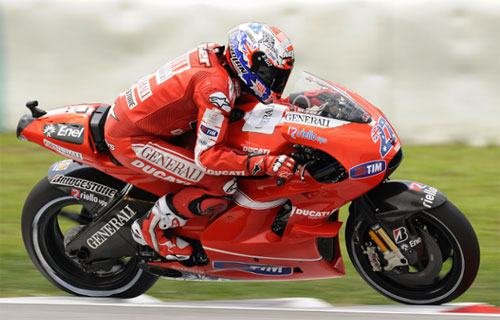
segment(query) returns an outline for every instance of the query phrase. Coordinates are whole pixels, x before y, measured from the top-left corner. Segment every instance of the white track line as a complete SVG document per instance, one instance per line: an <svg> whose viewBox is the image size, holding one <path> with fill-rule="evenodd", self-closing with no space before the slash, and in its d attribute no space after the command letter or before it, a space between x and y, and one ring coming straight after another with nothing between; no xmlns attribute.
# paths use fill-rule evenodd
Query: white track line
<svg viewBox="0 0 500 320"><path fill-rule="evenodd" d="M465 303L449 304L438 306L417 306L395 305L353 306L349 306L335 307L320 299L308 298L291 298L252 300L216 301L184 302L164 302L143 294L142 296L131 299L101 298L71 297L30 297L0 298L0 304L26 304L96 306L122 307L159 308L196 309L242 310L284 311L305 312L338 313L337 312L356 314L385 314L392 315L396 314L407 315L439 315L466 319L471 316L488 318L495 317L500 318L499 314L444 313L442 312L456 309L460 307L482 304L480 303Z"/></svg>

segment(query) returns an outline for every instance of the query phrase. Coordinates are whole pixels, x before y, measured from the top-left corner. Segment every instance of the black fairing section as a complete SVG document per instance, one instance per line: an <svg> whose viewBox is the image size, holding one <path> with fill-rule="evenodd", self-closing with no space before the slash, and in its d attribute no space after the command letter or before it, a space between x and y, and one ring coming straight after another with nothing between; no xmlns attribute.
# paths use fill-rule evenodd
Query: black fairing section
<svg viewBox="0 0 500 320"><path fill-rule="evenodd" d="M408 217L417 212L437 207L443 204L447 199L446 195L433 187L423 184L415 182L403 180L393 180L383 182L363 196L367 196L373 207L373 211L376 212L376 216L379 221L386 224L392 224L400 220ZM362 198L358 198L352 202L353 209L361 207L359 204Z"/></svg>
<svg viewBox="0 0 500 320"><path fill-rule="evenodd" d="M51 184L70 195L80 200L87 210L92 212L108 205L119 193L127 184L127 183L112 177L98 170L87 165L70 160L63 160L53 164L48 171L48 179Z"/></svg>
<svg viewBox="0 0 500 320"><path fill-rule="evenodd" d="M96 217L65 246L68 255L78 257L80 262L90 265L96 261L130 256L134 256L137 252L137 243L133 240L130 227L134 220L138 218L145 213L152 207L154 203L127 197L123 197L113 203L103 212Z"/></svg>
<svg viewBox="0 0 500 320"><path fill-rule="evenodd" d="M377 205L381 213L388 213L392 211L412 212L419 211L436 207L444 203L447 199L446 195L438 190L430 186L415 182L403 180L394 180L392 181L387 181L378 185L377 187L368 192L368 194L373 202Z"/></svg>
<svg viewBox="0 0 500 320"><path fill-rule="evenodd" d="M55 187L80 200L82 204L89 214L90 219L87 223L83 221L84 228L65 245L68 255L76 258L90 270L92 266L100 261L135 255L137 250L137 244L132 238L130 227L133 221L141 216L151 208L158 197L141 189L129 185L89 166L70 160L63 160L52 165L48 173L48 180Z"/></svg>

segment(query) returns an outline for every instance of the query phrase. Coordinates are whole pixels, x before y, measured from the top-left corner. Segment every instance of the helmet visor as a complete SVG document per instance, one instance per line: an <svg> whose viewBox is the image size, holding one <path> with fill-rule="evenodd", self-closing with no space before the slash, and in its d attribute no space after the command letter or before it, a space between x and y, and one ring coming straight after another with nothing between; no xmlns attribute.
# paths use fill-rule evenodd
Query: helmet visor
<svg viewBox="0 0 500 320"><path fill-rule="evenodd" d="M250 70L257 75L264 83L267 86L274 92L278 94L282 94L292 69L284 70L273 66L261 65L253 66Z"/></svg>
<svg viewBox="0 0 500 320"><path fill-rule="evenodd" d="M289 69L281 69L271 64L268 60L266 56L261 50L252 55L252 67L249 69L260 78L264 83L268 87L274 92L278 94L282 94L286 84L289 76L291 72L291 68Z"/></svg>
<svg viewBox="0 0 500 320"><path fill-rule="evenodd" d="M274 68L277 69L274 79L270 86L273 91L281 95L283 92L291 72L291 69L284 70L282 69Z"/></svg>

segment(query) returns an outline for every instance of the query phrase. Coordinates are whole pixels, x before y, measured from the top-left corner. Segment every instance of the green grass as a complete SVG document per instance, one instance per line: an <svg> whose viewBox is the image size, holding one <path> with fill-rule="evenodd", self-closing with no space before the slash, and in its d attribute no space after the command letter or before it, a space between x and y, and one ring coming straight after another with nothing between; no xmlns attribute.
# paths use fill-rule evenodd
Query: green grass
<svg viewBox="0 0 500 320"><path fill-rule="evenodd" d="M420 181L433 186L444 192L467 216L476 230L481 245L481 266L475 282L467 292L454 302L482 302L500 306L500 147L486 147L476 148L457 145L445 146L409 146L404 148L405 159L392 178ZM20 218L24 200L35 183L45 176L50 165L62 157L32 143L18 141L13 135L0 134L0 161L0 297L17 296L64 295L62 291L53 286L35 269L24 248L20 229ZM161 280L146 294L165 300L255 299L285 297L308 297L319 298L335 305L356 304L390 304L394 303L373 290L357 275L348 258L343 242L342 247L347 273L345 277L337 279L272 283L240 282L213 283ZM348 213L344 208L341 214L341 220L345 221Z"/></svg>

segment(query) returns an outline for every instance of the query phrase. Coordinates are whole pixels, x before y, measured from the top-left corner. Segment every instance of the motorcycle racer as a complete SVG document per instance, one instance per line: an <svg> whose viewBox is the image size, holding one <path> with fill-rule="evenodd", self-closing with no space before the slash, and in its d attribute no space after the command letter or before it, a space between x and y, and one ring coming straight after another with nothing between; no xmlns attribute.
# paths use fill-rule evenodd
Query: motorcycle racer
<svg viewBox="0 0 500 320"><path fill-rule="evenodd" d="M118 97L109 113L105 126L106 141L113 155L122 165L157 178L186 185L179 193L163 195L147 214L133 223L132 232L136 242L151 247L167 260L186 260L192 255L192 248L189 243L165 230L184 225L191 217L221 213L226 209L236 189L236 176L268 174L286 180L298 171L295 161L287 155L248 154L229 148L224 144L230 113L238 98L255 98L266 105L280 98L294 64L294 50L288 37L278 29L262 23L245 23L230 29L228 48L212 43L205 43L168 63L155 72L141 79ZM175 143L176 138L192 131L197 132L194 147L181 146Z"/></svg>

